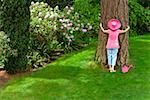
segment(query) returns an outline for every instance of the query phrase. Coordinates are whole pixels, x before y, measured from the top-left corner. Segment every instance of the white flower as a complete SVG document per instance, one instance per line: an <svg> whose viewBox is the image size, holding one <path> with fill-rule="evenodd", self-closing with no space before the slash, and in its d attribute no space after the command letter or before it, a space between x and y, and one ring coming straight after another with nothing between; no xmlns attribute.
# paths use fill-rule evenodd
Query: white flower
<svg viewBox="0 0 150 100"><path fill-rule="evenodd" d="M80 24L76 25L80 27Z"/></svg>
<svg viewBox="0 0 150 100"><path fill-rule="evenodd" d="M54 18L55 17L52 13L50 17L50 18Z"/></svg>
<svg viewBox="0 0 150 100"><path fill-rule="evenodd" d="M70 31L70 33L73 33L73 31Z"/></svg>
<svg viewBox="0 0 150 100"><path fill-rule="evenodd" d="M72 36L71 34L70 38L74 38L73 34Z"/></svg>
<svg viewBox="0 0 150 100"><path fill-rule="evenodd" d="M65 24L62 25L65 27L67 27L67 25Z"/></svg>
<svg viewBox="0 0 150 100"><path fill-rule="evenodd" d="M62 13L61 17L65 17L64 13L63 15Z"/></svg>
<svg viewBox="0 0 150 100"><path fill-rule="evenodd" d="M66 33L63 33L63 35L66 35Z"/></svg>
<svg viewBox="0 0 150 100"><path fill-rule="evenodd" d="M69 15L71 12L71 10L68 10L67 14Z"/></svg>
<svg viewBox="0 0 150 100"><path fill-rule="evenodd" d="M72 31L75 31L75 27L72 27Z"/></svg>
<svg viewBox="0 0 150 100"><path fill-rule="evenodd" d="M10 38L8 38L7 41L10 42Z"/></svg>
<svg viewBox="0 0 150 100"><path fill-rule="evenodd" d="M46 6L49 6L47 5L49 4L45 3Z"/></svg>
<svg viewBox="0 0 150 100"><path fill-rule="evenodd" d="M68 12L71 12L71 10L68 10Z"/></svg>
<svg viewBox="0 0 150 100"><path fill-rule="evenodd" d="M57 23L58 22L54 22L55 26Z"/></svg>
<svg viewBox="0 0 150 100"><path fill-rule="evenodd" d="M66 19L65 22L69 22L70 20L71 19Z"/></svg>
<svg viewBox="0 0 150 100"><path fill-rule="evenodd" d="M67 6L64 8L68 9L70 7Z"/></svg>
<svg viewBox="0 0 150 100"><path fill-rule="evenodd" d="M78 31L79 29L79 27L76 27L75 30Z"/></svg>
<svg viewBox="0 0 150 100"><path fill-rule="evenodd" d="M55 24L53 28L55 30L57 30L57 28Z"/></svg>
<svg viewBox="0 0 150 100"><path fill-rule="evenodd" d="M39 12L38 15L41 16L42 14L42 12Z"/></svg>
<svg viewBox="0 0 150 100"><path fill-rule="evenodd" d="M5 39L8 37L5 35L2 37Z"/></svg>
<svg viewBox="0 0 150 100"><path fill-rule="evenodd" d="M74 8L72 7L69 9L74 10Z"/></svg>
<svg viewBox="0 0 150 100"><path fill-rule="evenodd" d="M46 14L51 14L48 12L46 12Z"/></svg>
<svg viewBox="0 0 150 100"><path fill-rule="evenodd" d="M40 25L36 25L36 27L40 27Z"/></svg>
<svg viewBox="0 0 150 100"><path fill-rule="evenodd" d="M82 29L82 32L87 32L87 30L86 29Z"/></svg>
<svg viewBox="0 0 150 100"><path fill-rule="evenodd" d="M62 24L64 21L64 19L59 19L59 20Z"/></svg>
<svg viewBox="0 0 150 100"><path fill-rule="evenodd" d="M32 14L33 12L35 11L31 9L32 10L30 10Z"/></svg>
<svg viewBox="0 0 150 100"><path fill-rule="evenodd" d="M74 24L70 23L66 25L68 26L69 27L70 27Z"/></svg>
<svg viewBox="0 0 150 100"><path fill-rule="evenodd" d="M90 31L93 27L91 26L89 26Z"/></svg>
<svg viewBox="0 0 150 100"><path fill-rule="evenodd" d="M51 16L50 17L52 18L60 16L56 13L51 12Z"/></svg>
<svg viewBox="0 0 150 100"><path fill-rule="evenodd" d="M84 25L85 24L81 23L81 26L84 27Z"/></svg>
<svg viewBox="0 0 150 100"><path fill-rule="evenodd" d="M48 7L47 9L46 7L45 11L48 11ZM49 13L50 12L48 12L48 13Z"/></svg>
<svg viewBox="0 0 150 100"><path fill-rule="evenodd" d="M46 14L45 18L44 16L45 19L49 17L50 15L51 14Z"/></svg>
<svg viewBox="0 0 150 100"><path fill-rule="evenodd" d="M41 18L37 19L40 21L43 19Z"/></svg>
<svg viewBox="0 0 150 100"><path fill-rule="evenodd" d="M77 20L77 22L80 22L80 20Z"/></svg>
<svg viewBox="0 0 150 100"><path fill-rule="evenodd" d="M53 9L58 10L59 10L59 7L57 6Z"/></svg>
<svg viewBox="0 0 150 100"><path fill-rule="evenodd" d="M90 23L86 24L90 26Z"/></svg>
<svg viewBox="0 0 150 100"><path fill-rule="evenodd" d="M32 1L31 4L32 5L35 3Z"/></svg>
<svg viewBox="0 0 150 100"><path fill-rule="evenodd" d="M42 5L44 5L44 2L41 2Z"/></svg>
<svg viewBox="0 0 150 100"><path fill-rule="evenodd" d="M39 2L36 2L36 5L39 5Z"/></svg>

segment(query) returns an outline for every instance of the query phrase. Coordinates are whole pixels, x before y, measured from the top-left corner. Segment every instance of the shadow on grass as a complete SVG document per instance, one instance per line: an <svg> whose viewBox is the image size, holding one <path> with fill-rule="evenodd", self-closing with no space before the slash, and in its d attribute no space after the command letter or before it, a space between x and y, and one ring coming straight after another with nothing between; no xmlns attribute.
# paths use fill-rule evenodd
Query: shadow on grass
<svg viewBox="0 0 150 100"><path fill-rule="evenodd" d="M80 67L66 66L52 65L51 65L46 68L42 70L36 72L31 75L31 77L45 78L49 79L62 78L70 79L74 77L80 73L83 69L79 68Z"/></svg>

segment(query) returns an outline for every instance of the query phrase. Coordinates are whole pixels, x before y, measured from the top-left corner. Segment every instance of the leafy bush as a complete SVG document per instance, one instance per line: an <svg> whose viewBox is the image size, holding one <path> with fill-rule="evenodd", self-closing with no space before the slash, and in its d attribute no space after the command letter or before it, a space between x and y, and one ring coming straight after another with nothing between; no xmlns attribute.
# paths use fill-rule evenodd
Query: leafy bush
<svg viewBox="0 0 150 100"><path fill-rule="evenodd" d="M4 31L10 39L10 43L9 44L10 48L17 51L18 53L18 55L16 56L12 55L7 58L9 62L5 63L5 68L9 73L13 73L23 71L27 70L26 69L26 65L28 61L27 62L27 57L26 57L28 50L29 33L28 33L30 17L29 7L30 3L30 0L1 0L0 3L0 30Z"/></svg>
<svg viewBox="0 0 150 100"><path fill-rule="evenodd" d="M145 32L149 31L150 17L150 11L145 9L143 8L145 7L143 7L139 4L138 3L131 0L129 2L129 15L130 21L131 31L130 31L132 35L138 34L139 35L144 33Z"/></svg>
<svg viewBox="0 0 150 100"><path fill-rule="evenodd" d="M98 33L99 28L100 14L100 0L74 0L74 2L73 6L75 10L75 11L79 13L81 18L81 22L83 22L83 23L88 21L89 22L92 24L94 29L93 34L91 33L92 35L96 36L98 35L94 33Z"/></svg>
<svg viewBox="0 0 150 100"><path fill-rule="evenodd" d="M2 31L0 31L0 68L4 68L4 63L7 63L8 61L8 59L7 58L11 55L17 56L17 51L16 50L12 50L9 45L10 41L10 37L9 39L8 36Z"/></svg>

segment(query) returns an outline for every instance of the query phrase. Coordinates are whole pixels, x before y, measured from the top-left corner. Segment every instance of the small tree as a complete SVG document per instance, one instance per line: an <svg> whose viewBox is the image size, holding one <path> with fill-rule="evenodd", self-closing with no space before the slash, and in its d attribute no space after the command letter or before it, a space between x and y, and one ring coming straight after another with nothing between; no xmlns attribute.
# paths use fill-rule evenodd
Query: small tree
<svg viewBox="0 0 150 100"><path fill-rule="evenodd" d="M10 44L9 44L11 48L12 49L16 50L18 54L17 53L17 56L10 55L12 56L8 57L8 62L5 63L5 68L9 73L13 73L21 71L24 71L26 69L27 59L26 55L28 51L29 31L28 32L29 27L30 15L29 8L30 4L30 0L1 0L0 3L0 30L4 31L8 36L10 39Z"/></svg>
<svg viewBox="0 0 150 100"><path fill-rule="evenodd" d="M102 22L105 29L107 29L107 23L110 19L115 18L120 20L122 24L122 29L125 29L128 25L128 0L101 0L101 22ZM96 61L101 63L103 66L107 64L106 47L106 46L108 35L103 33L101 30L99 33L98 43L96 53L95 59ZM124 33L126 34L121 34L119 38L121 48L120 46L120 48L118 56L117 64L120 65L128 64L128 59L129 55L128 48L128 33Z"/></svg>

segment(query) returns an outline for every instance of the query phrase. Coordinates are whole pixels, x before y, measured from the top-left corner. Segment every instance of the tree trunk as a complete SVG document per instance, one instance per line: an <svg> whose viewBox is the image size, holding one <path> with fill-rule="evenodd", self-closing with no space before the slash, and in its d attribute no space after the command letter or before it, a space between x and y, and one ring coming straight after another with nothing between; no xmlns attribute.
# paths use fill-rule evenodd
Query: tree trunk
<svg viewBox="0 0 150 100"><path fill-rule="evenodd" d="M117 19L121 21L122 27L121 29L125 29L128 25L128 0L101 0L101 22L103 25L104 29L108 29L107 24L108 21L113 18ZM108 35L103 33L100 29L98 40L98 43L96 52L95 57L95 61L99 62L103 66L107 65L107 56L106 47ZM120 66L125 65L123 64L128 64L129 55L128 48L128 33L124 33L126 34L122 34L119 36L119 40L120 48L118 54L117 65Z"/></svg>

